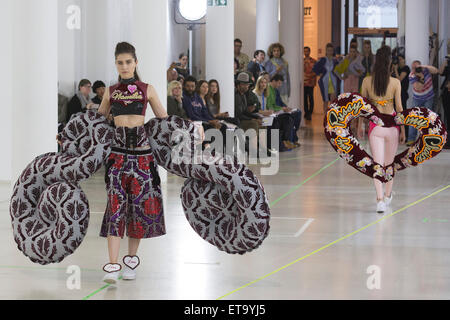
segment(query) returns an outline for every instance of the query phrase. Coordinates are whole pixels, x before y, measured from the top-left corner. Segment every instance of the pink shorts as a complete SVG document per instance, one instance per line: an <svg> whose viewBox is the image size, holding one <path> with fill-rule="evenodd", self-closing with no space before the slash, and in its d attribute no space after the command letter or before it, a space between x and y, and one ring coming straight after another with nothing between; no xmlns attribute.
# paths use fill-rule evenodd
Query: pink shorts
<svg viewBox="0 0 450 320"><path fill-rule="evenodd" d="M371 120L369 123L369 128L368 135L370 136L371 133L374 128L378 126L373 122ZM398 129L398 130L400 134L400 127L398 126L394 126ZM394 114L393 112L392 116L396 116L396 112L394 110Z"/></svg>

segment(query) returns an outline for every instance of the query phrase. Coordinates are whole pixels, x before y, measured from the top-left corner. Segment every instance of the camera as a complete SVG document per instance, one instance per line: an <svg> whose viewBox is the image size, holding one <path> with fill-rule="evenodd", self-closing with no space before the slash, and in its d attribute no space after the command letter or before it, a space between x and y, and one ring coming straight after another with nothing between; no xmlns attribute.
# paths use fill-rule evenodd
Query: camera
<svg viewBox="0 0 450 320"><path fill-rule="evenodd" d="M419 74L423 74L423 68L421 67L417 67L415 70L415 75L417 76ZM425 79L423 78L419 78L419 82L422 84L426 83L425 82Z"/></svg>
<svg viewBox="0 0 450 320"><path fill-rule="evenodd" d="M392 60L392 64L394 65L398 65L399 64L399 60L398 56L394 56Z"/></svg>

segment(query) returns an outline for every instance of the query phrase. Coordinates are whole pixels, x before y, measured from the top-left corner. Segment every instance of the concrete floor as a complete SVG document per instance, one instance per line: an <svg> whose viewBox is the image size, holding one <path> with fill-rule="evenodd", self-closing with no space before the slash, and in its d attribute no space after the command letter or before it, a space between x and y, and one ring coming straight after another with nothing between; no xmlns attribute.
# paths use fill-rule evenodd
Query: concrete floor
<svg viewBox="0 0 450 320"><path fill-rule="evenodd" d="M102 283L103 267L108 258L106 241L98 235L105 205L105 192L102 171L82 185L90 201L91 217L88 233L78 250L60 264L44 266L31 263L16 247L13 239L9 213L10 184L0 183L0 299L276 299L450 299L450 152L444 150L438 157L418 167L400 172L396 177L392 211L382 215L375 213L375 192L372 181L340 160L324 138L320 115L314 115L313 123L300 130L302 147L293 151L280 154L280 170L276 176L260 176L271 203L271 233L259 249L243 256L225 254L201 239L191 228L184 217L179 196L183 179L170 175L163 187L166 222L168 234L164 237L143 241L139 250L141 261L137 281L122 281L115 287ZM69 289L66 283L70 276L66 271L72 264L81 268L81 289ZM122 256L126 254L127 242L123 239L121 251ZM255 173L259 173L259 166L251 166Z"/></svg>

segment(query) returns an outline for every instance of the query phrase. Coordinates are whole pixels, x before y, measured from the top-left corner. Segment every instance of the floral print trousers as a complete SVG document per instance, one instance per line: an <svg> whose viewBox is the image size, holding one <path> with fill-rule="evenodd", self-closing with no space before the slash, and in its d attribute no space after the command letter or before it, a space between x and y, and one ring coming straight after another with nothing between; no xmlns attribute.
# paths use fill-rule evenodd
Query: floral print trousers
<svg viewBox="0 0 450 320"><path fill-rule="evenodd" d="M153 157L150 153L142 155L132 155L124 153L111 152L109 158L106 175L107 205L100 233L100 237L114 236L123 238L125 231L128 237L137 239L157 237L166 234L163 210L163 204L159 178Z"/></svg>

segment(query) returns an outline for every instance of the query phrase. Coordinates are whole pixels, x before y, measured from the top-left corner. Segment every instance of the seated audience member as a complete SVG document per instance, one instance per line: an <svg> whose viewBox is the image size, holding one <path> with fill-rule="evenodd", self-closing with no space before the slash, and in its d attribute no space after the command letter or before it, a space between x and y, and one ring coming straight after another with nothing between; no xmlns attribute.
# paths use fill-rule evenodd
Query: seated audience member
<svg viewBox="0 0 450 320"><path fill-rule="evenodd" d="M260 105L260 109L259 113L263 115L264 116L268 116L272 115L274 111L267 108L267 99L269 95L269 90L268 83L265 77L264 76L260 76L257 80L254 90L252 91L258 99Z"/></svg>
<svg viewBox="0 0 450 320"><path fill-rule="evenodd" d="M183 107L185 110L189 119L193 121L202 121L207 122L214 126L217 126L218 121L215 120L209 113L200 96L196 93L196 89L197 81L194 77L190 76L185 79L184 83L183 100Z"/></svg>
<svg viewBox="0 0 450 320"><path fill-rule="evenodd" d="M167 100L167 111L169 116L178 116L184 119L188 119L186 112L183 107L183 103L182 86L180 82L176 81L169 82L167 93L168 93Z"/></svg>
<svg viewBox="0 0 450 320"><path fill-rule="evenodd" d="M255 130L256 134L256 139L250 139L249 143L249 147L253 148L253 152L258 149L259 131L262 124L262 120L257 113L258 108L257 105L258 101L256 97L256 103L248 102L247 99L247 94L251 81L249 73L245 72L238 73L236 84L235 97L235 116L240 122L240 128L246 131L251 129ZM270 155L270 150L267 150L266 145L262 143L261 150L265 150L266 155ZM246 147L248 151L250 149ZM259 141L260 143L263 141Z"/></svg>
<svg viewBox="0 0 450 320"><path fill-rule="evenodd" d="M197 82L195 78L189 75L184 82L183 103L183 107L187 115L189 120L196 121L202 121L202 124L205 131L212 128L220 130L223 136L223 142L225 145L226 137L226 133L227 127L218 120L211 116L206 106L203 102L202 98L196 93L196 86Z"/></svg>
<svg viewBox="0 0 450 320"><path fill-rule="evenodd" d="M288 145L292 147L299 147L301 143L298 143L299 138L298 137L297 132L300 126L301 120L301 111L298 109L295 110L290 108L284 103L278 90L278 89L283 83L284 78L280 75L276 74L271 79L269 86L269 96L267 100L267 105L268 109L274 110L276 112L284 112L289 114L293 121L293 125L292 129L290 133L290 137Z"/></svg>
<svg viewBox="0 0 450 320"><path fill-rule="evenodd" d="M211 115L216 119L220 120L224 120L224 121L238 126L240 122L236 119L230 117L228 112L221 112L220 97L220 89L218 81L213 79L208 82L209 88L208 92L205 98L208 109Z"/></svg>
<svg viewBox="0 0 450 320"><path fill-rule="evenodd" d="M281 114L275 117L271 126L266 127L268 131L267 141L267 145L271 147L271 129L278 129L280 134L279 143L273 148L282 151L287 151L295 147L294 145L290 143L290 137L293 126L293 119L290 115L286 113L287 114ZM267 105L267 101L269 96L269 87L266 79L264 76L260 76L257 81L253 94L257 97L259 104L260 108L259 113L263 116L270 116L274 114L274 110L269 109Z"/></svg>
<svg viewBox="0 0 450 320"><path fill-rule="evenodd" d="M100 81L95 81L92 87L92 89L93 93L97 95L92 99L92 101L95 105L99 105L96 108L98 109L102 101L106 86L104 82Z"/></svg>
<svg viewBox="0 0 450 320"><path fill-rule="evenodd" d="M251 82L249 75L245 71L238 74L236 83L235 98L235 116L240 120L240 126L243 130L247 130L251 128L257 130L259 129L259 125L263 123L262 122L259 117L259 116L253 113L256 109L256 106L248 107L246 94L249 89Z"/></svg>
<svg viewBox="0 0 450 320"><path fill-rule="evenodd" d="M71 119L72 115L82 112L84 112L89 109L94 105L90 99L89 95L91 91L91 82L86 79L82 79L79 83L77 92L71 99L68 104L67 109L67 114L66 123Z"/></svg>

